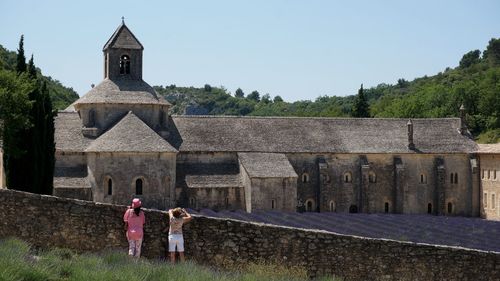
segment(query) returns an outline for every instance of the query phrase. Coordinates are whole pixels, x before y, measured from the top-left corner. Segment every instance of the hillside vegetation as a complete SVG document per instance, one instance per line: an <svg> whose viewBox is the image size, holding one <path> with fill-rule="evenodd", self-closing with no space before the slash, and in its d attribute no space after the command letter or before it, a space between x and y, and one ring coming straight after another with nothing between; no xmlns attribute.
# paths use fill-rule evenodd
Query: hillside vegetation
<svg viewBox="0 0 500 281"><path fill-rule="evenodd" d="M43 76L41 70L42 69L37 68L38 76L41 80L46 82L47 88L51 97L53 108L59 110L65 109L69 105L75 101L79 98L78 94L71 88L65 87L58 81L49 76ZM0 70L12 72L16 72L16 52L10 51L6 49L0 44Z"/></svg>
<svg viewBox="0 0 500 281"><path fill-rule="evenodd" d="M304 270L296 269L288 269L278 265L262 265L252 264L242 267L230 269L218 270L200 266L190 262L174 265L158 260L147 260L143 258L138 260L128 257L125 253L107 252L100 254L85 254L79 255L67 249L55 249L48 251L37 252L30 249L29 245L19 240L12 239L0 241L0 280L11 281L23 280L38 281L79 280L83 281L120 280L172 280L207 281L214 280L230 281L235 280L247 281L260 280L279 281L309 280ZM324 278L323 280L336 280L329 278Z"/></svg>
<svg viewBox="0 0 500 281"><path fill-rule="evenodd" d="M485 51L476 50L469 52L463 56L456 68L447 68L442 72L432 76L426 76L409 81L400 78L395 84L380 84L375 87L364 89L364 95L369 105L369 116L374 117L416 118L435 117L458 117L460 105L464 104L468 118L468 124L471 131L481 142L498 142L500 138L500 39L491 39ZM173 84L169 86L156 86L155 89L173 104L172 113L179 114L237 115L272 116L303 116L344 117L353 116L352 109L356 96L320 96L313 101L307 100L292 102L285 102L279 95L272 98L269 94L261 95L256 90L246 96L240 88L233 95L224 88L207 85L201 88L189 87L178 87Z"/></svg>

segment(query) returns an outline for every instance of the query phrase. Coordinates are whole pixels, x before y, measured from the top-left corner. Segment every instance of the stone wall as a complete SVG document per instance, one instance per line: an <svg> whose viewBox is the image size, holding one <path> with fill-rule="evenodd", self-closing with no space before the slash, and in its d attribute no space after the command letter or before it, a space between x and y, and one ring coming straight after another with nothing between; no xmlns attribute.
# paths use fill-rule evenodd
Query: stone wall
<svg viewBox="0 0 500 281"><path fill-rule="evenodd" d="M481 179L481 217L488 219L496 220L500 220L500 154L480 154L480 165L481 169L480 173Z"/></svg>
<svg viewBox="0 0 500 281"><path fill-rule="evenodd" d="M436 246L341 235L320 231L304 230L223 219L218 219L198 216L185 227L186 251L187 256L201 263L215 265L229 262L244 263L250 261L260 261L275 262L288 266L304 266L313 276L332 274L351 280L498 280L500 276L500 253L486 252L447 247ZM31 194L8 190L0 190L2 209L0 213L0 238L15 236L41 247L57 246L70 248L80 251L100 251L108 249L120 249L125 251L127 244L124 233L122 219L126 206L113 205ZM165 211L146 210L146 218L145 237L143 249L144 256L153 258L164 256L168 229Z"/></svg>

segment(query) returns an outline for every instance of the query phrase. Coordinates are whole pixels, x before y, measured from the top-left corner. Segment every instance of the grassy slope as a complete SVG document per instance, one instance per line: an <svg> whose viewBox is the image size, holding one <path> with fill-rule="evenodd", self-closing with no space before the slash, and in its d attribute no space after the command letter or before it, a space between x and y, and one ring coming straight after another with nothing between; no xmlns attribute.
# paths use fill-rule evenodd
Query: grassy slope
<svg viewBox="0 0 500 281"><path fill-rule="evenodd" d="M65 249L56 249L49 251L44 251L35 256L27 244L17 239L0 240L0 280L28 280L32 281L61 280L79 280L83 281L100 280L198 280L202 281L217 280L227 281L234 280L248 281L257 280L307 280L305 271L296 269L286 269L280 266L258 265L251 265L243 270L233 271L217 271L188 262L183 264L173 265L159 261L151 261L142 258L138 260L131 259L123 253L109 252L98 255L83 254L79 255ZM324 280L333 280L325 278Z"/></svg>

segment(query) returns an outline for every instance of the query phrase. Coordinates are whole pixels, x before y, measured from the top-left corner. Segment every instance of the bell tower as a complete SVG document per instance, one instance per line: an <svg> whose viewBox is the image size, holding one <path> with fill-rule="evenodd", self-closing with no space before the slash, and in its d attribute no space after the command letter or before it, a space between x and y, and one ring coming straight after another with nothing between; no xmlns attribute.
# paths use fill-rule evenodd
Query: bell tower
<svg viewBox="0 0 500 281"><path fill-rule="evenodd" d="M111 37L106 43L103 48L104 60L104 79L108 78L112 80L121 79L142 80L142 56L144 48L142 45L124 23L124 19L122 16L122 22Z"/></svg>

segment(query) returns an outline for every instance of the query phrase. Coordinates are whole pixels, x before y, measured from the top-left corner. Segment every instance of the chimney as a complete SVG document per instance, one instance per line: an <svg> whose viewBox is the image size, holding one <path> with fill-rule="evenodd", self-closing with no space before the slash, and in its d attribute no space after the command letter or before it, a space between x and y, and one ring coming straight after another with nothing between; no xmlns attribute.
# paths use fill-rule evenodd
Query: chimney
<svg viewBox="0 0 500 281"><path fill-rule="evenodd" d="M415 149L415 145L413 141L413 124L410 118L407 124L408 134L408 149L413 150Z"/></svg>
<svg viewBox="0 0 500 281"><path fill-rule="evenodd" d="M466 117L465 108L463 104L462 104L459 110L460 110L460 125L459 132L463 135L465 135L467 133L468 129L466 123Z"/></svg>

